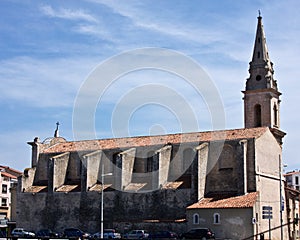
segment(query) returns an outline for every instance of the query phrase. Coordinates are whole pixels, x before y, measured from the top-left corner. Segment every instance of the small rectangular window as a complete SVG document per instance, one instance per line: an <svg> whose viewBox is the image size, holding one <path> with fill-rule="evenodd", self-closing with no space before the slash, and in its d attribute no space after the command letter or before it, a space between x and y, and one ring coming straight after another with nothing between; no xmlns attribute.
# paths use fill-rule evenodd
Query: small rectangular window
<svg viewBox="0 0 300 240"><path fill-rule="evenodd" d="M299 177L297 175L295 178L295 184L298 185L299 185Z"/></svg>
<svg viewBox="0 0 300 240"><path fill-rule="evenodd" d="M6 184L2 184L2 193L7 193L7 185Z"/></svg>
<svg viewBox="0 0 300 240"><path fill-rule="evenodd" d="M7 206L7 199L6 198L2 198L1 202L1 206Z"/></svg>

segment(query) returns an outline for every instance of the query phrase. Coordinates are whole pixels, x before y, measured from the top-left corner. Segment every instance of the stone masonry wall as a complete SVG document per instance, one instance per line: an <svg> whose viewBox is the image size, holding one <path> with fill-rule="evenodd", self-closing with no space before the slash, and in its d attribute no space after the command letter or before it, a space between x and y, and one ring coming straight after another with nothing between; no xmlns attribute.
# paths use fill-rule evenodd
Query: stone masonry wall
<svg viewBox="0 0 300 240"><path fill-rule="evenodd" d="M27 228L25 229L36 231L45 228L53 229L55 231L62 232L64 228L71 227L77 227L81 229L92 233L100 230L100 216L101 194L97 192L77 192L73 193L55 193L51 194L43 193L38 194L30 193L18 193L17 226ZM181 190L160 190L148 193L128 193L116 191L108 191L104 192L104 227L108 228L117 227L121 228L122 224L118 225L117 223L136 222L143 223L144 220L160 220L163 222L170 219L180 219L185 218L185 207L192 203L189 189L183 189ZM127 229L118 229L122 232Z"/></svg>

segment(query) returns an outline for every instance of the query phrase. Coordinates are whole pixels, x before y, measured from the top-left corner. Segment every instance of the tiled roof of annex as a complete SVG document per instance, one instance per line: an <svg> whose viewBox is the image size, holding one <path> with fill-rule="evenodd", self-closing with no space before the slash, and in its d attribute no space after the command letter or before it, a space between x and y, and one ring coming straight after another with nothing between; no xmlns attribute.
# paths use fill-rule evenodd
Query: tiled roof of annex
<svg viewBox="0 0 300 240"><path fill-rule="evenodd" d="M22 174L22 172L18 170L12 168L8 166L0 165L0 170L3 170L7 172L10 171L18 175L21 174Z"/></svg>
<svg viewBox="0 0 300 240"><path fill-rule="evenodd" d="M15 179L23 173L19 171L10 167L2 165L0 165L0 169L1 175L7 177Z"/></svg>
<svg viewBox="0 0 300 240"><path fill-rule="evenodd" d="M300 175L300 171L296 170L298 171L287 172L289 173L284 174L284 176L298 175Z"/></svg>
<svg viewBox="0 0 300 240"><path fill-rule="evenodd" d="M1 176L8 177L13 179L17 179L17 176L11 174L6 172L1 172Z"/></svg>
<svg viewBox="0 0 300 240"><path fill-rule="evenodd" d="M221 195L213 197L204 198L202 199L198 202L191 205L186 208L189 209L198 209L219 208L249 208L253 207L256 201L258 196L258 192L252 192L241 196L236 196L232 197L222 198Z"/></svg>
<svg viewBox="0 0 300 240"><path fill-rule="evenodd" d="M205 142L227 140L233 140L257 138L264 134L268 129L268 127L260 127L258 128L238 129L228 130L212 131L202 132L184 133L172 134L153 136L139 136L135 137L115 138L105 139L91 140L73 141L59 142L45 149L41 152L46 153L73 152L78 151L90 151L110 149L119 148L127 148L148 146L185 143L198 142Z"/></svg>

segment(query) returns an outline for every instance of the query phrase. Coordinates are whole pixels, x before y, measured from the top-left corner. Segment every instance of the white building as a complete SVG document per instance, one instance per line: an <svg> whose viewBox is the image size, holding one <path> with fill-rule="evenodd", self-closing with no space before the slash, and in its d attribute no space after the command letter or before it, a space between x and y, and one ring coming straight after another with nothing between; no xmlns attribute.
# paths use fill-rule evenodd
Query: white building
<svg viewBox="0 0 300 240"><path fill-rule="evenodd" d="M17 177L21 175L22 173L18 171L7 166L1 166L0 164L0 220L3 219L10 219L11 217L11 190L10 192L11 187L15 184L17 184Z"/></svg>
<svg viewBox="0 0 300 240"><path fill-rule="evenodd" d="M285 175L286 180L287 184L288 187L298 190L300 190L300 171L296 170L298 171L289 172L286 174Z"/></svg>

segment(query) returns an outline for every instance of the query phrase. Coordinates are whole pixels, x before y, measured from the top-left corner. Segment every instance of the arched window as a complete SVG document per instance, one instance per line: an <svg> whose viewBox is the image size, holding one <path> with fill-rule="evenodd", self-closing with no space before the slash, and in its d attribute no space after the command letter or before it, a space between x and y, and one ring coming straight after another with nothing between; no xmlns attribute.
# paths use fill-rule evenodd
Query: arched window
<svg viewBox="0 0 300 240"><path fill-rule="evenodd" d="M220 224L220 214L218 213L214 213L213 218L213 220L214 224Z"/></svg>
<svg viewBox="0 0 300 240"><path fill-rule="evenodd" d="M256 106L255 104L254 111L254 115L255 127L260 127L262 126L261 119L261 105L257 104Z"/></svg>
<svg viewBox="0 0 300 240"><path fill-rule="evenodd" d="M197 213L193 214L193 224L199 224L199 215L200 214Z"/></svg>
<svg viewBox="0 0 300 240"><path fill-rule="evenodd" d="M183 160L182 168L183 166L183 171L185 171L187 175L188 174L192 173L191 172L191 166L195 157L195 152L192 148L188 148L183 151L183 157L182 162Z"/></svg>
<svg viewBox="0 0 300 240"><path fill-rule="evenodd" d="M274 125L277 126L278 126L278 110L276 104L274 104L273 112L274 116Z"/></svg>

